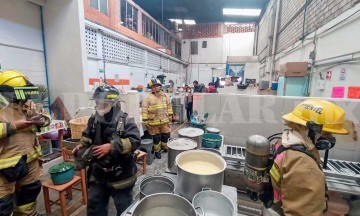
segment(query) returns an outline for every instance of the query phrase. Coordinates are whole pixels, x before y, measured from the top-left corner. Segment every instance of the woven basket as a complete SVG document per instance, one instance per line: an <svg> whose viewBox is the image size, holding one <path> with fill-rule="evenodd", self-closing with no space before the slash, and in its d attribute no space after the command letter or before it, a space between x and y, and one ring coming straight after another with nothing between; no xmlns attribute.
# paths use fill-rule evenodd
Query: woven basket
<svg viewBox="0 0 360 216"><path fill-rule="evenodd" d="M82 116L84 117L79 117L71 120L69 121L71 132L71 138L74 139L81 139L82 137L82 132L86 129L88 121L90 117L91 116Z"/></svg>

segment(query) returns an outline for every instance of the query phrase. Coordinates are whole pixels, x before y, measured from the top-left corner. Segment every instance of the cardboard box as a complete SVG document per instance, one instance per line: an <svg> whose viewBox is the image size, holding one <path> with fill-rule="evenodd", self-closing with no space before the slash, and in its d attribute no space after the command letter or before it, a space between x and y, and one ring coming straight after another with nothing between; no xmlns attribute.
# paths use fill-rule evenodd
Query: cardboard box
<svg viewBox="0 0 360 216"><path fill-rule="evenodd" d="M41 146L42 155L45 156L46 156L53 153L52 144L51 139L39 139L39 142Z"/></svg>
<svg viewBox="0 0 360 216"><path fill-rule="evenodd" d="M280 65L280 76L291 77L298 77L307 76L308 70L308 62L287 62L287 63Z"/></svg>

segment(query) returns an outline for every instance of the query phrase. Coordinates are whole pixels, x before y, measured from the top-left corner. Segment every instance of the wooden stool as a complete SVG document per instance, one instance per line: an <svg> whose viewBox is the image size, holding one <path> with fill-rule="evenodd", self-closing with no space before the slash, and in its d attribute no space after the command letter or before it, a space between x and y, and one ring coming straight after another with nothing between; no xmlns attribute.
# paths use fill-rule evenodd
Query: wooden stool
<svg viewBox="0 0 360 216"><path fill-rule="evenodd" d="M142 165L142 169L138 171L139 174L142 170L142 174L145 175L146 173L146 165L147 153L142 151L136 151L135 153L137 156L137 163ZM139 161L142 161L140 164Z"/></svg>
<svg viewBox="0 0 360 216"><path fill-rule="evenodd" d="M42 183L46 213L51 215L51 206L55 204L60 205L62 214L62 216L68 216L68 210L76 205L81 201L83 205L87 205L87 195L86 178L85 169L80 170L80 176L75 175L73 179L69 182L61 185L54 185L50 179ZM71 201L73 198L72 189L77 190L82 192L82 197L73 204L67 207L66 204L66 198ZM72 161L74 160L69 158L72 156L72 151L64 148L62 151L63 155L64 161ZM59 197L56 201L50 200L49 189L59 192ZM73 187L78 184L81 184L81 188Z"/></svg>

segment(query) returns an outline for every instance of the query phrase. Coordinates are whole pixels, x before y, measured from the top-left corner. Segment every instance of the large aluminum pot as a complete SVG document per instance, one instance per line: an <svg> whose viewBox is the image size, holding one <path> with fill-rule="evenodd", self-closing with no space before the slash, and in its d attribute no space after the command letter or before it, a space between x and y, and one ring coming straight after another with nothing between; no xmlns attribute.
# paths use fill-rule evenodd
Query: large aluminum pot
<svg viewBox="0 0 360 216"><path fill-rule="evenodd" d="M160 194L155 194L148 196L141 200L132 213L126 213L132 216L197 216L196 212L194 208L191 203L182 197L178 195L173 194L159 193Z"/></svg>
<svg viewBox="0 0 360 216"><path fill-rule="evenodd" d="M204 130L203 130L199 128L187 127L189 128L183 128L178 131L179 137L192 139L193 140L197 143L197 148L199 149L201 148L202 140L202 135L204 134Z"/></svg>
<svg viewBox="0 0 360 216"><path fill-rule="evenodd" d="M146 196L158 193L174 193L175 189L175 184L173 180L168 177L164 176L149 176L142 180L139 186L140 195L140 199L142 199Z"/></svg>
<svg viewBox="0 0 360 216"><path fill-rule="evenodd" d="M204 188L209 188L215 191L221 192L224 178L224 173L226 166L226 161L220 156L218 154L207 151L201 150L191 150L180 153L176 158L175 162L178 167L177 171L178 177L178 183L177 187L180 194L190 201L192 200L196 193L200 192Z"/></svg>
<svg viewBox="0 0 360 216"><path fill-rule="evenodd" d="M204 216L202 215L223 216L234 216L238 213L236 213L236 209L234 205L228 197L221 193L214 191L208 190L204 190L204 191L197 193L194 197L192 201L192 203L199 215Z"/></svg>
<svg viewBox="0 0 360 216"><path fill-rule="evenodd" d="M197 148L197 143L194 141L190 139L186 138L173 138L175 139L170 139L167 145L168 147L168 169L172 172L176 173L177 171L177 167L175 164L175 160L178 154L180 154L180 153L188 150L192 150Z"/></svg>

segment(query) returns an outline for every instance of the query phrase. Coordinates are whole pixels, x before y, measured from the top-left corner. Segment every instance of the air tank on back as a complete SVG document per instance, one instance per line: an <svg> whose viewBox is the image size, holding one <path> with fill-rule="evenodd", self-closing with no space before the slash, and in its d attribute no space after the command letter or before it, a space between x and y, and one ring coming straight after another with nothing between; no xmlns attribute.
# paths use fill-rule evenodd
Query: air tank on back
<svg viewBox="0 0 360 216"><path fill-rule="evenodd" d="M248 137L246 141L246 145L245 168L244 172L245 176L245 182L250 193L250 198L254 200L258 200L258 195L263 192L265 186L269 180L268 176L266 173L268 167L270 154L270 143L267 138L259 135L253 135Z"/></svg>

